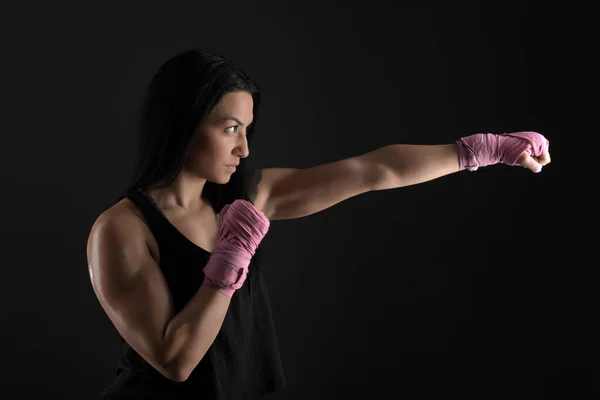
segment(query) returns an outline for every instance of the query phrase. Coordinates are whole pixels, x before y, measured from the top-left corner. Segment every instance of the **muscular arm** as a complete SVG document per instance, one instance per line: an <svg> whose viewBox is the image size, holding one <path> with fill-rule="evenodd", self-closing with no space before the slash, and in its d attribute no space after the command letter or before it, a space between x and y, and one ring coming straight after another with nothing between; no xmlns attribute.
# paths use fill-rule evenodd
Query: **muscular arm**
<svg viewBox="0 0 600 400"><path fill-rule="evenodd" d="M92 285L101 305L118 331L134 350L166 378L183 383L204 356L220 330L230 303L231 298L203 284L182 310L174 314L172 298L165 280L157 263L151 255L145 237L143 223L130 215L122 215L117 218L104 216L98 219L92 229L88 242L87 254Z"/></svg>
<svg viewBox="0 0 600 400"><path fill-rule="evenodd" d="M379 171L377 182L374 190L387 190L426 182L459 171L457 144L427 145L395 144L382 147L368 153L363 156L372 167Z"/></svg>

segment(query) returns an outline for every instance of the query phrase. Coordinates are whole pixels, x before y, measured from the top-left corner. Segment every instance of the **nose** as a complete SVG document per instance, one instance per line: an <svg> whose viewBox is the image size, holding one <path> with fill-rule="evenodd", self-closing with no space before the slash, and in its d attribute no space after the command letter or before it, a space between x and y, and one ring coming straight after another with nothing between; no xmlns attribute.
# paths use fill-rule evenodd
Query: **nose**
<svg viewBox="0 0 600 400"><path fill-rule="evenodd" d="M247 141L246 135L239 135L243 138L241 140L235 148L234 152L237 156L241 158L245 158L248 157L249 153L249 149Z"/></svg>

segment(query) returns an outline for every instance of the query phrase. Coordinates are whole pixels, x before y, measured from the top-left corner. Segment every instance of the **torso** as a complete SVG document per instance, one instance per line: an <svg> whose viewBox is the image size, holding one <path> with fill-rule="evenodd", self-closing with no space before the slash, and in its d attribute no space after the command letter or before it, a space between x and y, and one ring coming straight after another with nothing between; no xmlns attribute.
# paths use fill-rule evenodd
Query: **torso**
<svg viewBox="0 0 600 400"><path fill-rule="evenodd" d="M179 213L168 210L162 210L165 215L171 224L189 240L198 246L212 253L218 239L219 226L216 214L213 208L208 206L199 211L192 213ZM152 256L158 262L160 262L160 256L158 244L151 231L142 213L130 199L124 198L117 203L107 211L117 217L123 213L135 216L140 222L140 233L144 235Z"/></svg>

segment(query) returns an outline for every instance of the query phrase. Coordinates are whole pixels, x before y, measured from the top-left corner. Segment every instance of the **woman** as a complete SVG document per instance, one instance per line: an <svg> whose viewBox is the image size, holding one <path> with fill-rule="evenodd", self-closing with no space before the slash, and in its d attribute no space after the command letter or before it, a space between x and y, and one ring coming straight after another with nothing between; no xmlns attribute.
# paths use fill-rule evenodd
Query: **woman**
<svg viewBox="0 0 600 400"><path fill-rule="evenodd" d="M260 104L260 90L243 72L219 55L192 50L181 53L166 62L151 80L143 103L139 133L139 151L132 182L117 203L99 216L91 229L87 251L91 284L102 306L121 337L122 353L116 368L116 378L102 393L103 398L137 396L170 398L245 399L275 391L286 385L267 290L260 266L259 245L273 220L308 216L358 194L416 184L459 171L499 163L524 166L536 172L550 161L547 139L534 132L471 135L445 145L388 145L365 154L306 169L267 168L247 173L245 166Z"/></svg>

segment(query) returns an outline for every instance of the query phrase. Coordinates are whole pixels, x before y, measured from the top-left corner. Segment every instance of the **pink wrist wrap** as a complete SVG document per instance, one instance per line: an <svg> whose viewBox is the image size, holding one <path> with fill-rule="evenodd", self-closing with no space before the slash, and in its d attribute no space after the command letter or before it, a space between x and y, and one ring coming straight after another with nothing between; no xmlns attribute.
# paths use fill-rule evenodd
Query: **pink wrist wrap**
<svg viewBox="0 0 600 400"><path fill-rule="evenodd" d="M231 297L236 290L241 288L246 278L248 267L257 247L268 230L271 222L253 204L244 200L238 199L230 205L226 205L220 213L221 223L219 230L219 240L213 251L207 264L203 269L205 276L203 284L217 290L226 295Z"/></svg>
<svg viewBox="0 0 600 400"><path fill-rule="evenodd" d="M458 147L459 157L459 170L469 169L471 171L475 171L478 167L482 167L498 163L503 163L512 166L516 164L521 154L525 152L534 157L540 157L543 153L548 151L549 142L545 137L538 133L534 132L516 132L512 133L505 133L500 135L492 134L485 134L481 133L461 138L456 142Z"/></svg>

